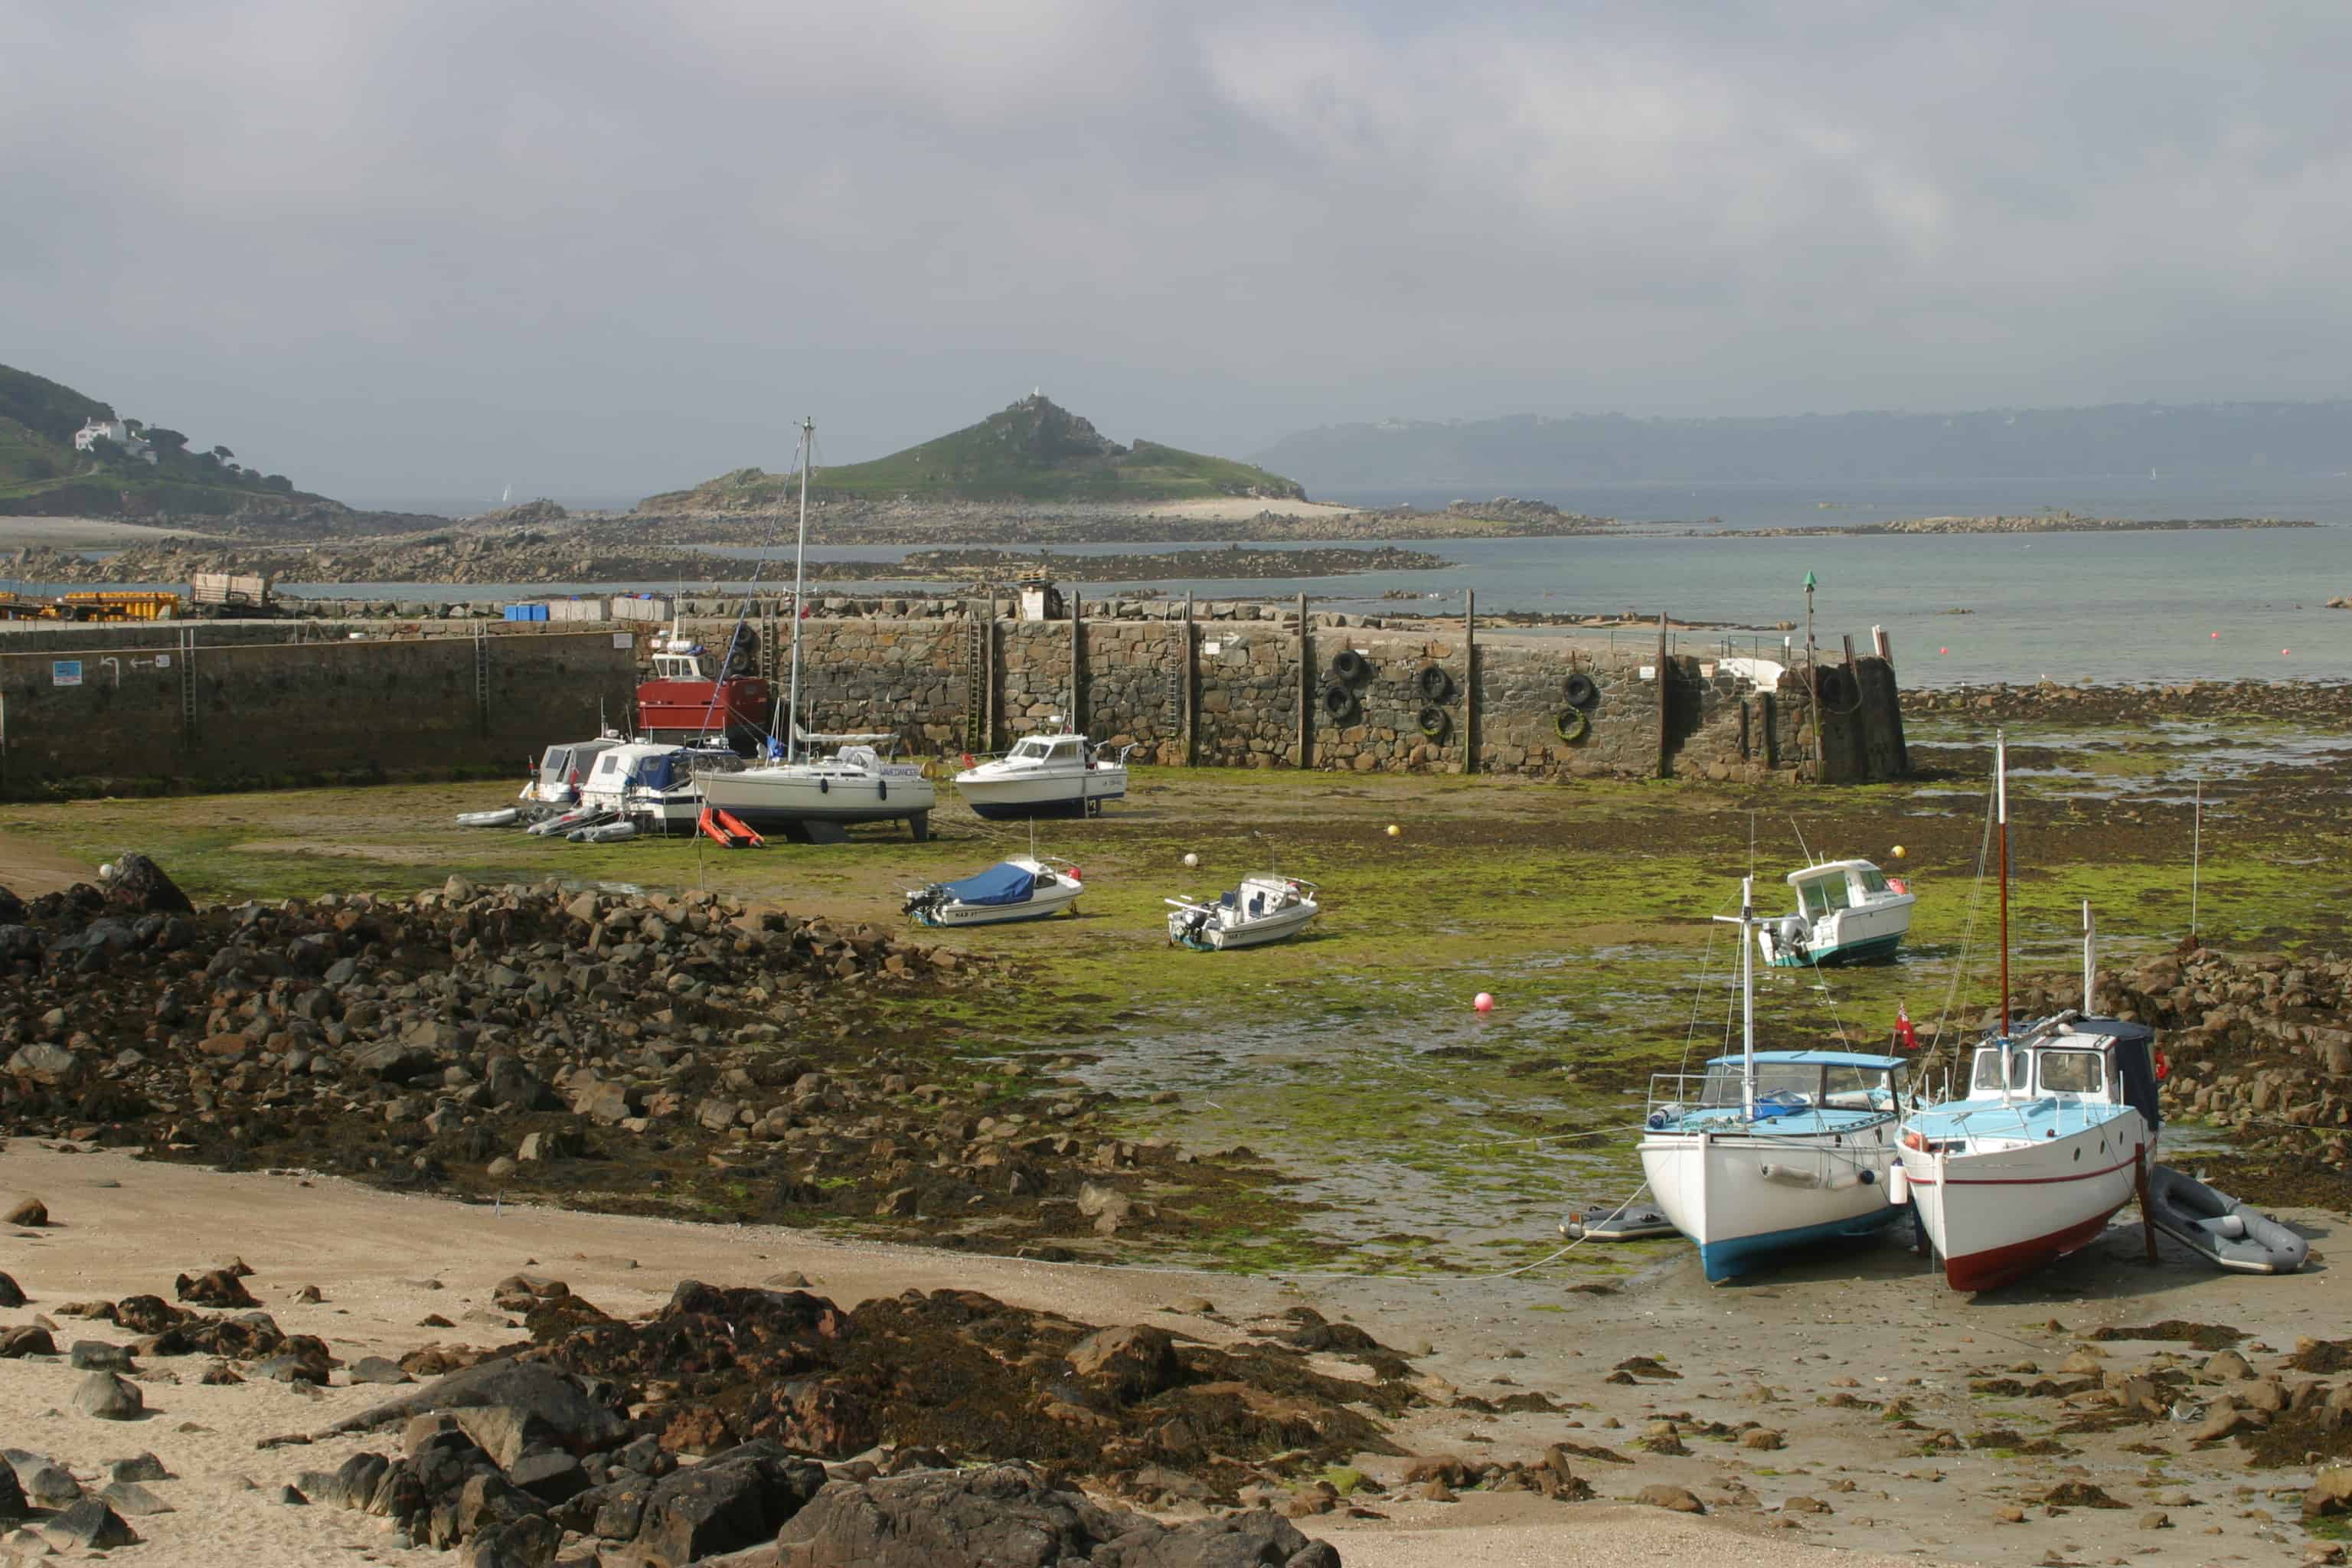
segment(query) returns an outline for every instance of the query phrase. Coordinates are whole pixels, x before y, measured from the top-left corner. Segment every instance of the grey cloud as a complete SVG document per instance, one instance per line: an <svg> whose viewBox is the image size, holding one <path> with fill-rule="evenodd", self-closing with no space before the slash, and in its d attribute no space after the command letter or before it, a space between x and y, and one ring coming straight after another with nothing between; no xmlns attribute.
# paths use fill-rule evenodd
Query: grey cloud
<svg viewBox="0 0 2352 1568"><path fill-rule="evenodd" d="M2352 24L2308 6L1366 6L938 3L504 5L184 2L171 8L10 6L0 18L0 355L349 494L631 493L787 454L786 419L813 411L835 458L874 455L998 407L1035 383L1118 433L1234 452L1330 419L1530 411L1700 412L2342 394L2347 311L2336 265L2352 223L2352 151L2335 89Z"/></svg>

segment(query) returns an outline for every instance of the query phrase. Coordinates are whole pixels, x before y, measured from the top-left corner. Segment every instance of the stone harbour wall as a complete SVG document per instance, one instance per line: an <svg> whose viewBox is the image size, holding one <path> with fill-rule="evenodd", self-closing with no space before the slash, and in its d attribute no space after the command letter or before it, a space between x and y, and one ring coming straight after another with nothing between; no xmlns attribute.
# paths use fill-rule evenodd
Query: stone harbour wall
<svg viewBox="0 0 2352 1568"><path fill-rule="evenodd" d="M1069 725L1156 765L1302 766L1326 771L1505 773L1540 777L1811 778L1813 701L1799 672L1765 692L1704 658L1632 642L1600 650L1564 639L1475 636L1343 624L1348 617L1309 616L1303 640L1297 616L1247 619L1080 619L1074 666L1072 622L961 619L811 619L803 624L804 705L813 730L896 730L914 754L1001 752L1021 736ZM1869 658L1824 668L1824 773L1832 784L1884 779L1904 772L1899 690L1885 661ZM788 622L763 663L782 689L788 661ZM688 634L722 647L731 623L688 621ZM1571 677L1591 684L1585 702L1571 703Z"/></svg>

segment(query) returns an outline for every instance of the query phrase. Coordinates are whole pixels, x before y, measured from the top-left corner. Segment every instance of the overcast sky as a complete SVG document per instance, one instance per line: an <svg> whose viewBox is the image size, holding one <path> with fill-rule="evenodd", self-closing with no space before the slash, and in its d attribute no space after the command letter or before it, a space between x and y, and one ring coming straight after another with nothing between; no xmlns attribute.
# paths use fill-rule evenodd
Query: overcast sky
<svg viewBox="0 0 2352 1568"><path fill-rule="evenodd" d="M814 6L761 0L279 0L66 4L0 5L0 356L345 499L634 496L742 465L789 466L792 418L814 414L826 459L858 460L967 423L1040 386L1113 435L1244 455L1294 429L1342 420L1530 412L1748 413L2343 395L2352 388L2350 7L2163 0L2115 4L1251 5L1211 0L869 0Z"/></svg>

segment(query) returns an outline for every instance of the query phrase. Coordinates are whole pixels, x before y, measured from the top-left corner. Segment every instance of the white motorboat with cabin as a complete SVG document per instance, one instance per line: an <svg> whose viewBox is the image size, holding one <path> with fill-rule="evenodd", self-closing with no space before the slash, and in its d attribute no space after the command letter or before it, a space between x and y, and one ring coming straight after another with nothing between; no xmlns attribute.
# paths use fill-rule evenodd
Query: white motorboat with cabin
<svg viewBox="0 0 2352 1568"><path fill-rule="evenodd" d="M1236 889L1225 892L1212 903L1177 898L1162 900L1172 910L1167 920L1170 943L1200 951L1220 951L1260 945L1290 938L1305 929L1319 911L1317 884L1275 872L1244 877Z"/></svg>
<svg viewBox="0 0 2352 1568"><path fill-rule="evenodd" d="M977 763L953 777L958 794L979 816L991 819L1099 815L1105 801L1124 799L1128 783L1127 759L1134 746L1123 747L1112 755L1080 733L1067 732L1024 736L1002 756Z"/></svg>
<svg viewBox="0 0 2352 1568"><path fill-rule="evenodd" d="M718 771L741 762L724 742L714 739L694 747L657 742L628 742L602 751L580 789L580 801L573 810L554 821L573 831L617 822L633 823L640 832L657 836L693 832L704 805L703 783L726 774Z"/></svg>
<svg viewBox="0 0 2352 1568"><path fill-rule="evenodd" d="M2005 742L1996 736L1995 815L2000 849L2000 1020L1973 1050L1964 1095L1913 1110L1903 1124L1896 1199L1910 1202L1953 1289L1978 1291L2011 1282L2095 1241L2116 1212L2145 1193L2146 1175L2155 1162L2160 1121L2152 1030L2142 1024L2070 1012L2013 1028L2009 1009L2008 875ZM2095 987L2090 910L2084 904L2084 1002L2092 1007Z"/></svg>
<svg viewBox="0 0 2352 1568"><path fill-rule="evenodd" d="M1073 908L1085 889L1078 868L1065 860L1034 855L1012 857L973 876L908 891L904 912L925 926L941 928L1040 920Z"/></svg>
<svg viewBox="0 0 2352 1568"><path fill-rule="evenodd" d="M580 790L600 755L623 742L623 737L609 731L597 739L573 742L561 742L549 745L518 797L523 801L554 806L570 806L578 804Z"/></svg>
<svg viewBox="0 0 2352 1568"><path fill-rule="evenodd" d="M1811 865L1786 878L1797 899L1797 910L1776 921L1759 921L1756 940L1766 963L1780 967L1825 966L1885 959L1895 955L1907 930L1916 899L1904 879L1890 878L1867 859L1847 859Z"/></svg>
<svg viewBox="0 0 2352 1568"><path fill-rule="evenodd" d="M929 816L936 803L934 785L917 765L889 762L878 748L897 743L897 735L885 731L858 735L810 734L800 721L802 623L810 470L814 461L814 422L804 418L802 425L801 488L789 685L783 730L791 739L781 746L772 734L767 742L768 760L738 768L718 766L698 778L703 799L761 834L803 842L842 842L851 824L905 819L917 843L929 838ZM804 757L802 750L829 743L838 746L831 757Z"/></svg>
<svg viewBox="0 0 2352 1568"><path fill-rule="evenodd" d="M1741 914L1742 1051L1711 1059L1701 1075L1663 1074L1654 1078L1639 1152L1650 1192L1673 1226L1697 1244L1706 1278L1712 1282L1744 1275L1790 1251L1835 1241L1873 1238L1898 1216L1887 1195L1909 1063L1901 1058L1840 1051L1755 1049L1751 930L1762 923L1752 912L1752 879L1743 881Z"/></svg>

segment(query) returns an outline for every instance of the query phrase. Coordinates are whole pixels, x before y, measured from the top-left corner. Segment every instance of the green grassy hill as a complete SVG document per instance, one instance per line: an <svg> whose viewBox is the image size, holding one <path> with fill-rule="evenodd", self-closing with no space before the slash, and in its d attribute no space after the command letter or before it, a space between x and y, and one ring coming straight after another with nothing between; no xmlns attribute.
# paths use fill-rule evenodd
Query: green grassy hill
<svg viewBox="0 0 2352 1568"><path fill-rule="evenodd" d="M1034 395L971 426L870 462L816 470L812 493L830 498L1114 502L1176 500L1226 496L1303 499L1305 492L1296 481L1246 464L1139 440L1125 447L1102 437L1090 422ZM783 504L798 492L793 477L745 468L685 490L649 497L638 506L645 511L735 510Z"/></svg>
<svg viewBox="0 0 2352 1568"><path fill-rule="evenodd" d="M74 436L89 419L112 420L118 416L110 405L31 373L0 364L0 514L43 514L116 517L163 514L225 514L261 508L338 506L325 498L298 491L284 475L264 475L240 465L225 448L197 449L179 432L152 425L142 427L157 454L153 464L118 450L84 453L74 448Z"/></svg>

